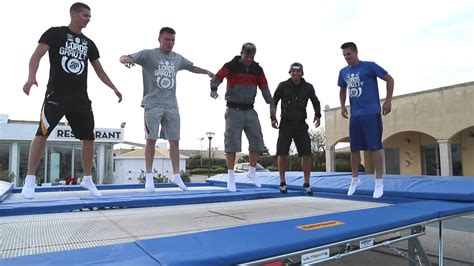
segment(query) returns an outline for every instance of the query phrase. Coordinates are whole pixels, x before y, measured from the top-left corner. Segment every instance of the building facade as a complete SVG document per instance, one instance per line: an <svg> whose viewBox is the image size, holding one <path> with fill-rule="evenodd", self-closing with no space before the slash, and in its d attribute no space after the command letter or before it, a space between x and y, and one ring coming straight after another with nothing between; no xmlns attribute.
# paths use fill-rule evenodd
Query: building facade
<svg viewBox="0 0 474 266"><path fill-rule="evenodd" d="M388 115L383 117L384 130L382 139L385 151L384 170L386 174L416 175L467 176L474 176L474 82L460 84L394 97L392 101L392 112ZM349 141L349 121L341 117L341 108L325 108L326 155L326 171L335 171L334 158L336 144ZM367 172L373 173L373 167L370 152L363 152L362 159Z"/></svg>
<svg viewBox="0 0 474 266"><path fill-rule="evenodd" d="M83 172L81 156L82 142L74 138L71 128L66 123L60 123L53 131L48 139L43 158L36 173L38 185L50 185L70 183L76 183L78 178L82 178ZM28 156L31 142L36 132L38 126L38 122L32 121L21 121L9 120L7 115L0 115L0 178L5 179L9 176L15 176L13 181L16 187L22 186L26 175L28 162ZM95 134L96 140L94 146L93 169L93 178L100 184L108 184L114 182L113 164L113 145L122 142L124 137L124 132L123 128L95 128Z"/></svg>
<svg viewBox="0 0 474 266"><path fill-rule="evenodd" d="M145 166L145 149L139 149L119 155L114 158L115 172L115 179L114 183L121 184L135 184L139 183L139 177L144 174ZM172 178L173 172L169 151L158 147L155 151L155 155L153 163L153 168L154 172L158 173L167 178ZM179 162L179 170L183 172L186 171L186 162L187 156L180 155Z"/></svg>

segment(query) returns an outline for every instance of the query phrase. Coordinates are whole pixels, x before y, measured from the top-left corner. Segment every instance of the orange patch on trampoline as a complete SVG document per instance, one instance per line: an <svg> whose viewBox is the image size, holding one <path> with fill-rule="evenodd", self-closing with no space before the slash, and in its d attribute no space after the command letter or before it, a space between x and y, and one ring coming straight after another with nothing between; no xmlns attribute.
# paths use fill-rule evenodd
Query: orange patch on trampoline
<svg viewBox="0 0 474 266"><path fill-rule="evenodd" d="M298 229L305 230L315 230L330 227L344 224L345 223L333 220L332 221L328 221L316 223L305 225L297 226Z"/></svg>

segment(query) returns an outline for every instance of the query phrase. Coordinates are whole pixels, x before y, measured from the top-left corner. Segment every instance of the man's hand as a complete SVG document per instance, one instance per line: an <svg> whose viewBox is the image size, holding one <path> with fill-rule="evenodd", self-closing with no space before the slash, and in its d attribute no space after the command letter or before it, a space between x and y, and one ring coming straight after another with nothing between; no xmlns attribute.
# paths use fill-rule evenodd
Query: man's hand
<svg viewBox="0 0 474 266"><path fill-rule="evenodd" d="M344 117L342 118L346 118L347 120L348 116L348 112L346 106L342 106L341 109L341 115Z"/></svg>
<svg viewBox="0 0 474 266"><path fill-rule="evenodd" d="M383 110L382 112L384 116L390 113L391 111L391 102L390 100L386 100L384 103L382 108Z"/></svg>
<svg viewBox="0 0 474 266"><path fill-rule="evenodd" d="M220 96L218 94L217 91L212 91L211 89L210 97L216 99Z"/></svg>
<svg viewBox="0 0 474 266"><path fill-rule="evenodd" d="M132 58L129 56L128 56L125 55L120 57L120 63L124 64L127 68L129 68L135 65Z"/></svg>
<svg viewBox="0 0 474 266"><path fill-rule="evenodd" d="M117 96L119 98L118 102L119 104L122 100L122 94L117 90L119 89L114 89L114 92Z"/></svg>
<svg viewBox="0 0 474 266"><path fill-rule="evenodd" d="M207 70L207 75L211 78L215 77L214 76L214 74L212 72L208 71Z"/></svg>
<svg viewBox="0 0 474 266"><path fill-rule="evenodd" d="M27 95L29 95L31 88L33 85L37 85L35 86L38 87L38 84L36 80L29 80L24 84L23 89L24 93Z"/></svg>
<svg viewBox="0 0 474 266"><path fill-rule="evenodd" d="M315 117L313 121L313 123L316 128L320 126L320 117Z"/></svg>
<svg viewBox="0 0 474 266"><path fill-rule="evenodd" d="M278 121L276 118L271 121L272 125L273 128L278 129L279 127Z"/></svg>

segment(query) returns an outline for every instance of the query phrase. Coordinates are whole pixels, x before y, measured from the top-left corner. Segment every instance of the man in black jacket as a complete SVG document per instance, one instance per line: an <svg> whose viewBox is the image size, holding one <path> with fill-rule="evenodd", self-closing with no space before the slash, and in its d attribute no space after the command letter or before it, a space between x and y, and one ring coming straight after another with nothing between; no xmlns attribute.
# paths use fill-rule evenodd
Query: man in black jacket
<svg viewBox="0 0 474 266"><path fill-rule="evenodd" d="M290 72L291 78L279 84L274 94L275 107L281 99L281 119L279 124L275 116L272 119L272 128L279 128L279 134L277 146L278 164L280 179L280 190L283 194L287 192L285 174L289 149L293 139L299 156L303 158L302 163L302 167L304 174L304 189L308 195L314 195L309 182L312 163L311 158L311 142L308 131L309 127L305 121L307 117L306 108L309 98L312 102L315 114L313 121L315 127L320 126L320 103L315 93L313 86L302 78L304 73L302 64L298 63L293 63L290 67Z"/></svg>

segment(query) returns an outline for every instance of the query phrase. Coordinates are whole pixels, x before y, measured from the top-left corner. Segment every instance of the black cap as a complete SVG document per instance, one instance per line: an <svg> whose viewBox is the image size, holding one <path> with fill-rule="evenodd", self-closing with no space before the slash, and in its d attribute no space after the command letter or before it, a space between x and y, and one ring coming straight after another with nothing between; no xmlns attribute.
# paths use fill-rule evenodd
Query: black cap
<svg viewBox="0 0 474 266"><path fill-rule="evenodd" d="M248 43L244 43L242 47L241 54L243 54L251 56L255 56L256 52L256 47L253 43L247 42Z"/></svg>
<svg viewBox="0 0 474 266"><path fill-rule="evenodd" d="M303 67L301 63L296 62L292 64L291 64L289 72L290 73L292 69L300 69L302 73L303 74L304 74L303 69Z"/></svg>

